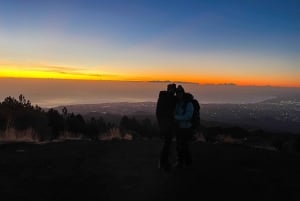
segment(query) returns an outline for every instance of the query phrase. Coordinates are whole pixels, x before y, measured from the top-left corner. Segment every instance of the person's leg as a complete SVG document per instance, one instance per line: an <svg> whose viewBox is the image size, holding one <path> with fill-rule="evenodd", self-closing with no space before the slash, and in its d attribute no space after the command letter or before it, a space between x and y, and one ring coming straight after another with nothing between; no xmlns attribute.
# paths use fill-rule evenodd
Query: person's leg
<svg viewBox="0 0 300 201"><path fill-rule="evenodd" d="M163 147L162 148L160 158L160 163L162 167L168 166L169 164L170 147L172 142L172 135L170 133L166 133L164 137Z"/></svg>
<svg viewBox="0 0 300 201"><path fill-rule="evenodd" d="M191 140L190 136L192 135L192 130L190 129L184 129L186 130L185 133L183 143L184 161L186 165L190 165L192 163L192 159L189 147L190 140Z"/></svg>
<svg viewBox="0 0 300 201"><path fill-rule="evenodd" d="M182 131L184 130L180 128L178 130L177 128L176 135L176 144L177 158L177 162L176 167L183 167L184 157L184 136Z"/></svg>

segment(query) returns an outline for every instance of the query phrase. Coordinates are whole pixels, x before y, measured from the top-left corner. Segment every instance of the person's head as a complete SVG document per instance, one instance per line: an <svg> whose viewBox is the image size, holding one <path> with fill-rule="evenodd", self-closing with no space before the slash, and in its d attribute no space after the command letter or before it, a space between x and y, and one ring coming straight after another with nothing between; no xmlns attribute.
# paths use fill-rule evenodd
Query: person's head
<svg viewBox="0 0 300 201"><path fill-rule="evenodd" d="M185 92L184 97L185 98L183 98L185 102L189 102L193 100L194 98L194 97L191 93L187 92Z"/></svg>
<svg viewBox="0 0 300 201"><path fill-rule="evenodd" d="M173 84L169 84L168 83L167 88L168 93L173 94L175 94L176 90L176 84L172 83Z"/></svg>
<svg viewBox="0 0 300 201"><path fill-rule="evenodd" d="M176 90L176 97L181 100L183 99L185 92L184 88L180 85L179 85Z"/></svg>

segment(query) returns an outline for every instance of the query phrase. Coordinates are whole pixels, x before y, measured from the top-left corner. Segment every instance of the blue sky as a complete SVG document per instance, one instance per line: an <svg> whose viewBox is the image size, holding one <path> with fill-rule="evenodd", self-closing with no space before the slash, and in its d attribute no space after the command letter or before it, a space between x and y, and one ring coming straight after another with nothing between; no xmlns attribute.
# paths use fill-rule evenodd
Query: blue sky
<svg viewBox="0 0 300 201"><path fill-rule="evenodd" d="M153 1L93 1L89 0L85 1L58 1L12 0L10 1L0 1L0 43L3 48L0 52L0 62L16 66L20 69L31 64L40 65L69 67L83 73L93 73L123 75L129 76L134 74L133 79L149 80L159 77L159 79L179 79L183 67L196 73L188 73L182 77L183 81L197 81L197 73L200 82L219 82L234 82L242 84L241 77L246 74L250 76L244 79L247 84L251 84L251 79L260 77L259 81L254 79L252 84L267 84L261 80L271 73L275 74L270 80L271 85L283 85L300 86L300 68L299 64L300 50L300 1L195 1L174 1L169 0ZM174 74L169 77L162 69L163 67L166 71L173 70ZM219 75L219 71L229 74L223 76ZM205 81L204 75L210 78ZM145 74L153 75L148 78ZM8 68L2 64L1 68Z"/></svg>

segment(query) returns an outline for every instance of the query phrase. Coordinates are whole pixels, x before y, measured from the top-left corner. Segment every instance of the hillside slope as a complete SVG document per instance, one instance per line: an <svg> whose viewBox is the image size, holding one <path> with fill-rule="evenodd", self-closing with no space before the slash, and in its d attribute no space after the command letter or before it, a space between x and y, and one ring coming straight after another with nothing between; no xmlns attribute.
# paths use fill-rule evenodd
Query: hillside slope
<svg viewBox="0 0 300 201"><path fill-rule="evenodd" d="M194 159L192 166L181 169L173 169L169 174L157 168L158 154L162 142L158 140L151 141L122 141L102 142L72 141L39 145L33 144L10 144L0 145L0 193L2 201L30 200L34 201L73 200L112 200L116 201L133 200L141 201L146 200L250 200L291 200L300 201L300 155L290 154L251 148L238 145L198 143L192 143L191 148Z"/></svg>

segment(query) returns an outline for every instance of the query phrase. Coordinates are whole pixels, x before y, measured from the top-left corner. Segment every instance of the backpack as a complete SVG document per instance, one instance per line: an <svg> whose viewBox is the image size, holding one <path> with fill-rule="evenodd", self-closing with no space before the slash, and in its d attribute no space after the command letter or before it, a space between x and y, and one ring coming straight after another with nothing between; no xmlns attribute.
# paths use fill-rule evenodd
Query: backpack
<svg viewBox="0 0 300 201"><path fill-rule="evenodd" d="M194 98L192 94L188 93L186 93L186 103L189 102L191 102L193 105L194 110L193 113L191 121L192 127L192 128L194 131L198 131L200 128L200 105L197 99Z"/></svg>

